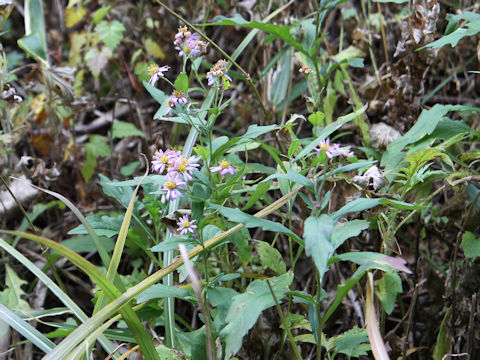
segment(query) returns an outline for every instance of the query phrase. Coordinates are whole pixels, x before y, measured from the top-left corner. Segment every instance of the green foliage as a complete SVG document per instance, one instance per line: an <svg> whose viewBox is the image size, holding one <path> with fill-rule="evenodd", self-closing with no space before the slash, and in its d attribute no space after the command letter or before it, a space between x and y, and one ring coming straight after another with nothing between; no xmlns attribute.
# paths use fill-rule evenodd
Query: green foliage
<svg viewBox="0 0 480 360"><path fill-rule="evenodd" d="M391 272L385 272L382 278L375 281L376 289L376 294L382 304L384 310L387 314L391 314L394 308L395 302L398 294L402 293L402 286L401 279L397 273Z"/></svg>
<svg viewBox="0 0 480 360"><path fill-rule="evenodd" d="M24 285L28 282L19 277L16 272L12 269L10 265L5 264L5 275L6 273L5 281L6 289L0 292L0 302L4 305L19 312L25 311L27 312L31 310L31 305L23 298L26 294L22 287Z"/></svg>
<svg viewBox="0 0 480 360"><path fill-rule="evenodd" d="M286 265L283 260L281 253L276 249L266 242L257 240L257 252L259 253L260 259L263 265L271 269L280 275L286 273Z"/></svg>
<svg viewBox="0 0 480 360"><path fill-rule="evenodd" d="M477 237L472 233L468 231L462 235L462 239L461 246L463 250L466 257L469 258L475 258L480 256L480 238Z"/></svg>
<svg viewBox="0 0 480 360"><path fill-rule="evenodd" d="M99 35L100 40L102 40L109 49L113 51L116 48L123 38L123 33L126 29L124 25L120 22L116 20L110 22L102 20L95 28L95 30Z"/></svg>
<svg viewBox="0 0 480 360"><path fill-rule="evenodd" d="M243 338L251 327L253 326L262 312L266 309L275 305L275 303L266 280L254 280L246 289L244 293L236 295L232 299L231 304L226 319L228 323L221 331L221 335L225 340L226 344L225 349L225 354L234 354L240 349ZM276 297L279 301L283 298L289 286L293 280L293 275L289 274L284 274L277 277L273 277L268 280Z"/></svg>
<svg viewBox="0 0 480 360"><path fill-rule="evenodd" d="M127 122L120 121L113 123L112 130L112 138L122 138L130 136L136 136L145 137L145 135L141 130L137 129L135 125Z"/></svg>

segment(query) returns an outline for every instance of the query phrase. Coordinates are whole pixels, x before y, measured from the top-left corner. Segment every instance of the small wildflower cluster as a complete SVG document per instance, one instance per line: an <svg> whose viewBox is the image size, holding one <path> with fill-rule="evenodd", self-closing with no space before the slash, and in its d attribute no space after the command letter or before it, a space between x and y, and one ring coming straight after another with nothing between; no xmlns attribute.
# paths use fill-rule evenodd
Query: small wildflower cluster
<svg viewBox="0 0 480 360"><path fill-rule="evenodd" d="M169 70L170 66L167 65L160 67L156 64L151 64L148 68L148 72L151 77L149 81L149 85L155 86L155 85L159 78L164 76L163 73Z"/></svg>
<svg viewBox="0 0 480 360"><path fill-rule="evenodd" d="M206 52L206 43L200 39L200 35L197 33L192 33L188 31L187 27L179 27L177 34L175 36L175 42L174 40L175 49L179 51L179 56L194 57Z"/></svg>
<svg viewBox="0 0 480 360"><path fill-rule="evenodd" d="M172 109L176 107L177 104L184 105L188 103L188 99L185 93L181 92L177 90L174 90L171 96L167 101L168 110L167 110L166 114L171 115L172 115Z"/></svg>
<svg viewBox="0 0 480 360"><path fill-rule="evenodd" d="M329 139L326 139L321 141L316 149L317 155L323 150L325 151L328 158L330 159L337 156L353 157L354 155L353 151L350 151L350 146L342 147L338 144L337 143L331 144L330 143Z"/></svg>
<svg viewBox="0 0 480 360"><path fill-rule="evenodd" d="M229 174L234 175L235 173L235 169L226 159L222 159L224 160L220 161L218 166L214 167L210 167L210 172L214 173L215 172L220 172L220 175L224 176L229 173Z"/></svg>
<svg viewBox="0 0 480 360"><path fill-rule="evenodd" d="M211 86L215 83L220 79L227 80L231 82L232 81L231 77L227 75L227 62L224 60L219 60L211 69L207 74L208 85Z"/></svg>
<svg viewBox="0 0 480 360"><path fill-rule="evenodd" d="M169 200L174 200L185 196L180 191L180 189L185 189L186 182L192 179L193 170L196 170L200 165L197 163L200 158L193 156L189 158L185 157L178 151L168 149L165 151L161 150L157 150L153 156L152 165L152 171L163 175L166 171L167 180L161 189L166 191L166 193L162 199L162 201Z"/></svg>

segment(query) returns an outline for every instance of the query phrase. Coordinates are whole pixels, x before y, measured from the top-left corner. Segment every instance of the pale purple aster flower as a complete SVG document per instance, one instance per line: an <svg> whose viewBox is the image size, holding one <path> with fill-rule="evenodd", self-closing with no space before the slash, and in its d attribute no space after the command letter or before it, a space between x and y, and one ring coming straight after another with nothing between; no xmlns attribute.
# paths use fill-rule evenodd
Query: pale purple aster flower
<svg viewBox="0 0 480 360"><path fill-rule="evenodd" d="M214 167L210 167L210 172L214 173L215 172L221 172L219 173L223 176L229 173L232 175L236 174L235 173L235 168L225 159L223 159L220 163L219 161L219 166Z"/></svg>
<svg viewBox="0 0 480 360"><path fill-rule="evenodd" d="M162 197L162 203L166 200L172 201L177 199L178 198L184 197L184 195L178 190L180 189L184 189L185 182L181 180L178 174L173 174L169 173L168 175L167 173L167 181L164 185L162 190L167 190L166 194Z"/></svg>
<svg viewBox="0 0 480 360"><path fill-rule="evenodd" d="M181 235L186 235L190 232L193 236L197 235L195 230L198 226L193 224L196 220L189 220L189 219L188 215L184 215L184 216L179 218L179 222L177 222L178 227L177 231L179 231Z"/></svg>
<svg viewBox="0 0 480 360"><path fill-rule="evenodd" d="M329 152L332 147L331 147L329 139L325 139L327 140L321 140L317 148L315 148L318 156L321 150L324 150L327 154L328 157L329 153Z"/></svg>
<svg viewBox="0 0 480 360"><path fill-rule="evenodd" d="M172 109L178 104L184 105L188 103L188 99L185 94L177 90L174 90L171 97L167 100L167 105L169 108L167 112L168 115L172 115Z"/></svg>
<svg viewBox="0 0 480 360"><path fill-rule="evenodd" d="M227 74L227 62L224 60L219 60L210 70L207 74L208 85L211 86L220 79L226 79L231 82L232 78Z"/></svg>
<svg viewBox="0 0 480 360"><path fill-rule="evenodd" d="M148 68L148 73L149 73L151 77L149 81L149 85L155 86L155 85L159 78L164 76L163 73L169 70L170 66L167 65L160 67L156 64L151 64Z"/></svg>
<svg viewBox="0 0 480 360"><path fill-rule="evenodd" d="M153 156L152 163L152 171L162 174L165 170L173 166L175 161L181 153L178 151L168 149L165 151L161 150L157 150Z"/></svg>
<svg viewBox="0 0 480 360"><path fill-rule="evenodd" d="M335 144L328 150L327 155L330 159L331 158L338 156L353 157L354 155L355 154L351 151L349 146L345 147L341 147L339 144Z"/></svg>
<svg viewBox="0 0 480 360"><path fill-rule="evenodd" d="M175 44L175 49L179 51L179 56L196 57L202 53L206 53L206 43L200 40L200 36L197 32L192 34L186 27L180 27L175 37L174 46Z"/></svg>
<svg viewBox="0 0 480 360"><path fill-rule="evenodd" d="M175 159L175 161L172 166L168 168L168 172L177 173L183 177L186 182L193 179L192 175L194 170L198 170L196 169L201 165L196 163L200 158L200 157L191 156L190 158L187 158L182 155Z"/></svg>

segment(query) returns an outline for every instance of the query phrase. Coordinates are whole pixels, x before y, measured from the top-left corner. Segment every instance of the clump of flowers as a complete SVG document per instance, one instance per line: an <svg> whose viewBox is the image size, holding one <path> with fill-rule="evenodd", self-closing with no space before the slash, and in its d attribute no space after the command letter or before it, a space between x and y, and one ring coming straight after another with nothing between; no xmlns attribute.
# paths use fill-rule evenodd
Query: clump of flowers
<svg viewBox="0 0 480 360"><path fill-rule="evenodd" d="M159 78L164 76L164 72L168 71L171 67L167 65L160 67L156 64L150 64L148 68L148 72L151 77L149 81L149 85L155 86L155 85Z"/></svg>
<svg viewBox="0 0 480 360"><path fill-rule="evenodd" d="M199 161L199 157L192 156L189 158L187 158L181 155L174 159L170 167L167 168L168 173L177 173L182 176L186 182L193 179L192 175L194 170L198 170L196 169L201 165L195 162Z"/></svg>
<svg viewBox="0 0 480 360"><path fill-rule="evenodd" d="M218 60L216 64L211 68L206 77L208 81L208 85L211 86L221 79L224 81L232 81L231 77L227 75L227 62L224 60Z"/></svg>
<svg viewBox="0 0 480 360"><path fill-rule="evenodd" d="M192 156L188 158L182 155L183 154L179 151L168 149L165 151L161 150L157 150L153 156L152 163L152 171L161 174L168 173L166 174L172 176L176 175L182 177L186 181L192 180L193 170L197 170L197 168L201 165L197 163L200 158L198 157Z"/></svg>
<svg viewBox="0 0 480 360"><path fill-rule="evenodd" d="M191 33L186 27L179 27L177 34L175 36L175 42L174 40L175 49L179 51L179 56L195 57L203 53L206 53L206 43L200 39L200 35L197 33Z"/></svg>
<svg viewBox="0 0 480 360"><path fill-rule="evenodd" d="M172 115L172 109L178 104L184 105L188 103L188 99L185 93L181 92L177 90L174 90L171 96L167 101L168 110L165 114Z"/></svg>
<svg viewBox="0 0 480 360"><path fill-rule="evenodd" d="M177 200L175 199L180 198L184 197L184 196L179 189L185 189L186 183L180 179L178 173L171 173L167 175L167 182L164 183L163 188L166 192L166 194L162 196L162 202L165 202L165 200L172 201Z"/></svg>
<svg viewBox="0 0 480 360"><path fill-rule="evenodd" d="M329 159L330 159L337 156L342 156L352 158L354 155L353 151L350 151L350 146L342 147L338 144L336 143L330 144L329 138L328 139L320 141L320 142L317 148L315 148L317 155L323 150L326 154Z"/></svg>
<svg viewBox="0 0 480 360"><path fill-rule="evenodd" d="M179 218L179 222L177 222L178 227L177 231L179 231L181 235L186 235L191 232L192 236L196 236L196 231L197 225L193 224L196 220L190 220L188 216L189 215L183 215L185 216Z"/></svg>
<svg viewBox="0 0 480 360"><path fill-rule="evenodd" d="M218 166L214 167L210 167L210 172L214 173L216 172L220 172L220 175L224 176L227 174L235 175L235 170L234 166L232 166L230 162L229 163L226 159L222 159L224 160L220 161Z"/></svg>

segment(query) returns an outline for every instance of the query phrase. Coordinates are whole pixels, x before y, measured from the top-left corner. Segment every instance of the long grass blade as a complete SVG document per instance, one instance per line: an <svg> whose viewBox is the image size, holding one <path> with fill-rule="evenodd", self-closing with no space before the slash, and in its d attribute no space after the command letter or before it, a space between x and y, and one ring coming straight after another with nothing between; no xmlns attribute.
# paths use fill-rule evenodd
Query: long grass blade
<svg viewBox="0 0 480 360"><path fill-rule="evenodd" d="M0 246L29 270L41 281L45 284L51 292L81 321L84 322L89 318L72 299L68 295L64 293L62 289L34 264L22 254L3 240L0 237ZM98 338L100 343L107 353L111 353L114 351L115 347L112 342L102 335ZM114 357L118 359L118 356Z"/></svg>
<svg viewBox="0 0 480 360"><path fill-rule="evenodd" d="M379 325L378 320L376 315L376 311L373 299L373 286L374 286L372 273L368 271L368 278L366 294L366 323L368 336L371 346L373 355L376 360L388 360L390 359L387 352L386 347L379 329Z"/></svg>
<svg viewBox="0 0 480 360"><path fill-rule="evenodd" d="M7 307L4 304L0 303L0 318L9 325L39 348L41 350L46 353L50 352L55 346L55 344L27 322L19 317L12 311Z"/></svg>

